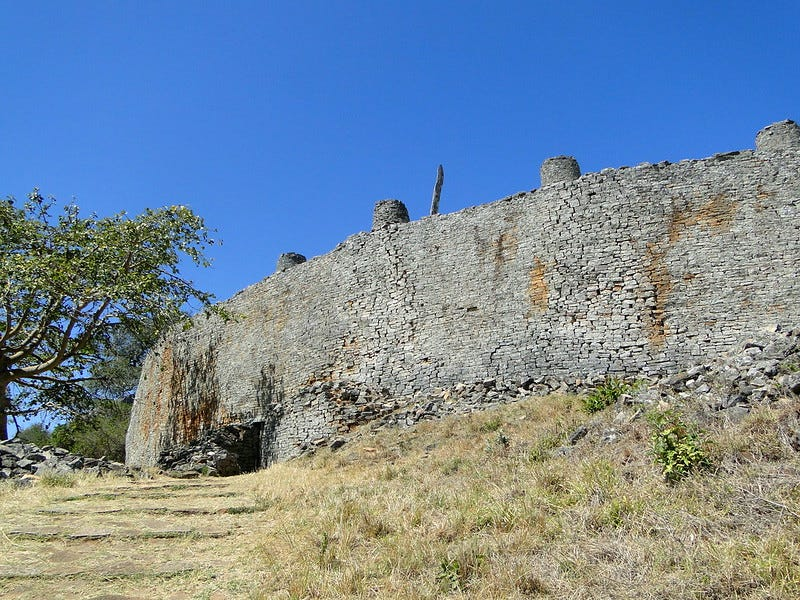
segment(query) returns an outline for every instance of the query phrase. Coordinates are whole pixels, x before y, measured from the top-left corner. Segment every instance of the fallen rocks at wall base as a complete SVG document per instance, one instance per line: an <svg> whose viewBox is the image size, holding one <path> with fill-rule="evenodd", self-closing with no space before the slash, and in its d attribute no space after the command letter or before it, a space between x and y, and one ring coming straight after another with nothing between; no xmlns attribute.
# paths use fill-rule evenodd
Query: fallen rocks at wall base
<svg viewBox="0 0 800 600"><path fill-rule="evenodd" d="M709 418L741 419L756 405L769 404L788 396L800 397L800 326L752 337L738 348L724 356L663 378L628 378L634 391L621 397L617 408L639 407L638 416L649 410L666 404L687 406ZM316 408L334 402L347 402L347 411L340 411L335 432L298 445L294 455L301 456L325 447L335 450L354 440L386 428L409 428L423 421L440 419L452 415L463 415L532 397L554 393L586 394L604 382L604 377L566 380L548 377L539 377L517 382L505 382L492 378L405 397L392 397L386 392L338 382L316 382L304 389L292 404ZM162 452L158 466L169 476L184 478L206 475L233 475L258 469L254 454L258 451L260 423L243 423L205 432L199 440L191 444L174 446ZM780 433L796 451L800 451L800 421L788 424ZM588 433L591 424L580 426L569 438L569 444L574 445ZM605 432L605 441L614 441L613 432ZM567 454L567 446L555 450Z"/></svg>
<svg viewBox="0 0 800 600"><path fill-rule="evenodd" d="M635 391L622 397L617 408L639 407L642 412L661 405L691 405L695 411L711 418L741 419L755 406L769 404L786 397L800 397L800 326L752 336L738 348L720 358L695 365L678 373L662 378L628 378ZM598 377L565 380L554 377L538 377L512 383L489 378L423 393L393 398L388 391L330 381L314 382L305 388L291 404L317 408L332 402L346 405L346 409L337 412L336 429L328 436L321 436L299 445L295 450L296 457L327 447L335 450L356 439L387 428L409 428L423 421L440 419L452 415L464 415L532 397L554 393L586 394L604 382L606 378ZM193 443L173 446L161 452L157 465L163 474L176 478L194 478L202 476L230 476L257 470L260 466L260 422L231 424L206 431ZM134 472L123 464L101 458L86 458L52 446L39 446L14 439L0 442L0 479L22 479L51 474L89 473L100 476L109 473L130 475ZM800 451L800 418L787 424L779 433L795 451ZM569 437L568 445L554 450L565 454L590 432L591 424L579 426ZM604 440L613 440L613 432L604 431Z"/></svg>

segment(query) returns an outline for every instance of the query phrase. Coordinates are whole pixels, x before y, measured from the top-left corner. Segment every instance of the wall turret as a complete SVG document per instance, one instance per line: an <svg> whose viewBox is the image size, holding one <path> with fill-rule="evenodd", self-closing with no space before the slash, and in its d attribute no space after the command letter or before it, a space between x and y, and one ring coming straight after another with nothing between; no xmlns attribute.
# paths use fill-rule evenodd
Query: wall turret
<svg viewBox="0 0 800 600"><path fill-rule="evenodd" d="M791 120L784 120L772 124L759 131L756 137L756 149L760 151L778 151L790 149L800 149L800 126L795 122Z"/></svg>
<svg viewBox="0 0 800 600"><path fill-rule="evenodd" d="M541 185L543 186L555 183L571 181L581 176L580 168L576 159L571 156L556 156L545 160L542 164L540 170Z"/></svg>
<svg viewBox="0 0 800 600"><path fill-rule="evenodd" d="M410 219L408 211L405 205L400 200L392 199L387 199L377 202L374 208L373 216L372 231L380 229L390 224L403 223L408 223Z"/></svg>
<svg viewBox="0 0 800 600"><path fill-rule="evenodd" d="M307 261L306 257L300 254L292 252L280 254L276 266L276 272L281 272Z"/></svg>

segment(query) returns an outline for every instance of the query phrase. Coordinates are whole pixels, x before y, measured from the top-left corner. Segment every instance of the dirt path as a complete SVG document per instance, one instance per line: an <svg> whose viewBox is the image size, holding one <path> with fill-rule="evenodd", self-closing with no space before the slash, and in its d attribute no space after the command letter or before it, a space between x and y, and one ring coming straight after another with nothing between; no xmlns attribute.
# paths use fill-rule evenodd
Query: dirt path
<svg viewBox="0 0 800 600"><path fill-rule="evenodd" d="M237 598L252 583L240 569L243 549L235 537L253 531L248 525L254 511L254 499L241 478L185 481L164 479L136 481L114 480L71 488L9 492L3 498L0 531L0 598L78 598L113 599L154 598Z"/></svg>

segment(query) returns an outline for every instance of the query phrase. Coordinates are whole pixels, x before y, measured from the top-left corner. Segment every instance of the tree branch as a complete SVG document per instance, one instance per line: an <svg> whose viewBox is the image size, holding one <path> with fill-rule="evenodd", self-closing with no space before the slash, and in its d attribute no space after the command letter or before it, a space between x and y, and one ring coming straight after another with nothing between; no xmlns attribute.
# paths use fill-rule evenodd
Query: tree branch
<svg viewBox="0 0 800 600"><path fill-rule="evenodd" d="M44 339L48 326L53 322L53 311L66 299L62 296L51 298L47 305L43 310L38 323L23 341L18 346L11 346L7 349L9 360L13 362L30 354L37 345Z"/></svg>
<svg viewBox="0 0 800 600"><path fill-rule="evenodd" d="M23 312L19 317L16 325L12 326L12 316L13 308L9 299L7 297L5 301L6 321L3 335L0 338L0 346L7 340L9 340L19 333L23 328L30 314L31 310L30 304L26 306Z"/></svg>
<svg viewBox="0 0 800 600"><path fill-rule="evenodd" d="M111 302L111 298L107 298L95 312L90 316L89 321L77 338L72 338L72 331L79 321L76 315L72 317L64 330L59 348L51 358L37 365L33 365L19 369L25 378L33 375L37 375L55 368L69 358L74 357L92 337L103 314Z"/></svg>

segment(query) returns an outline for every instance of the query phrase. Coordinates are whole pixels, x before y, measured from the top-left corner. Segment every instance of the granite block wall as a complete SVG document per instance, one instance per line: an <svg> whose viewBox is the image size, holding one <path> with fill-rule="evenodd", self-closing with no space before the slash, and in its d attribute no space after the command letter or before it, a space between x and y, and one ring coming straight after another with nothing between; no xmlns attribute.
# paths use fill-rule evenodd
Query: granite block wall
<svg viewBox="0 0 800 600"><path fill-rule="evenodd" d="M717 155L711 158L606 170L581 176L567 156L549 165L543 187L488 204L408 222L383 216L387 205L382 202L371 232L353 235L328 254L288 266L234 296L225 305L236 317L229 322L198 316L188 331L172 332L146 360L128 435L128 463L153 465L161 449L196 438L201 431L234 422L257 422L262 429L262 463L289 458L313 441L334 435L344 413L358 407L369 417L394 408L390 399L489 377L506 382L541 376L569 378L606 374L664 374L731 349L741 338L761 329L800 324L800 129L792 122L780 122L759 132L758 149Z"/></svg>

